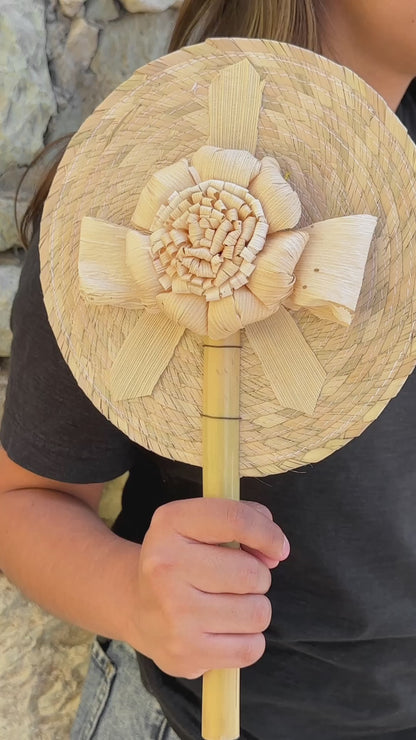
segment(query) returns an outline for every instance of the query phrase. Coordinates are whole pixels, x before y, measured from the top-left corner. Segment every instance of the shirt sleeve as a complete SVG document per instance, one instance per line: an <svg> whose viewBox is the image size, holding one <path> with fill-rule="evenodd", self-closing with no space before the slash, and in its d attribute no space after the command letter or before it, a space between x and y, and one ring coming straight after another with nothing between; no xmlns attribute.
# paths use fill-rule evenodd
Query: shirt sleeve
<svg viewBox="0 0 416 740"><path fill-rule="evenodd" d="M27 254L12 312L11 325L13 335L10 370L0 437L2 445L12 460L21 466L39 475L59 481L77 483L103 482L111 479L131 468L139 448L98 411L77 384L62 356L48 321L41 288L38 243L33 243Z"/></svg>

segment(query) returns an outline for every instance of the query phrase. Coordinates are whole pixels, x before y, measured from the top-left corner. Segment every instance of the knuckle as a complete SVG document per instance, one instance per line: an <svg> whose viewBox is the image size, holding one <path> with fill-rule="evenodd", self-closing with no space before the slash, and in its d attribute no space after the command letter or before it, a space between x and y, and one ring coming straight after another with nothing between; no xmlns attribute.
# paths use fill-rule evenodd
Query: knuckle
<svg viewBox="0 0 416 740"><path fill-rule="evenodd" d="M170 666L169 674L191 680L199 677L204 673L198 662L197 651L191 649L189 640L184 633L177 633L170 638L166 648L166 652L168 656L168 662Z"/></svg>
<svg viewBox="0 0 416 740"><path fill-rule="evenodd" d="M161 550L154 550L150 552L147 552L145 557L143 557L141 565L143 575L153 581L165 580L174 570L174 564L165 552Z"/></svg>
<svg viewBox="0 0 416 740"><path fill-rule="evenodd" d="M181 628L177 623L173 623L166 637L166 648L172 661L179 666L186 666L190 667L191 660L193 659L195 665L195 651L191 647L191 642L189 638L189 632L185 629Z"/></svg>
<svg viewBox="0 0 416 740"><path fill-rule="evenodd" d="M172 517L172 502L159 506L154 512L151 521L151 528L162 529L169 525Z"/></svg>
<svg viewBox="0 0 416 740"><path fill-rule="evenodd" d="M247 508L241 502L231 501L227 501L226 511L225 513L227 522L230 526L232 532L240 532L241 529L246 527L247 523Z"/></svg>
<svg viewBox="0 0 416 740"><path fill-rule="evenodd" d="M263 634L252 635L244 640L239 652L239 667L245 667L251 665L259 660L263 654L265 649L265 639Z"/></svg>

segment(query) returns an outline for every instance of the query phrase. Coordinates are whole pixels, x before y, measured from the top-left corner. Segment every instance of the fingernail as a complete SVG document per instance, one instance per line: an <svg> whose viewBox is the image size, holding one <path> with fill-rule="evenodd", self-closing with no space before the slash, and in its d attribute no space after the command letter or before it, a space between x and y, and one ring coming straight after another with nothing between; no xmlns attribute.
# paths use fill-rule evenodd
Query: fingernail
<svg viewBox="0 0 416 740"><path fill-rule="evenodd" d="M284 534L284 537L282 549L282 559L286 559L289 555L290 551L290 545L288 540Z"/></svg>

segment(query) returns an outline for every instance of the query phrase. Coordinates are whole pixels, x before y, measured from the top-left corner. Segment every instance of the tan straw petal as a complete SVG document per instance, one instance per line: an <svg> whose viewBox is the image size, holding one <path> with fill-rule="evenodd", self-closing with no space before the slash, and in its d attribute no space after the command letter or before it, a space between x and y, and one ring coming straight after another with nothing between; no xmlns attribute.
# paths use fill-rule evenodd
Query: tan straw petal
<svg viewBox="0 0 416 740"><path fill-rule="evenodd" d="M249 288L264 304L276 310L282 301L292 292L295 283L294 270L308 241L308 234L301 231L283 231L268 237L264 247L256 259L256 267L249 281Z"/></svg>
<svg viewBox="0 0 416 740"><path fill-rule="evenodd" d="M160 207L168 203L169 199L176 191L180 191L195 185L195 179L189 168L187 159L183 159L154 173L144 187L141 193L131 221L133 225L139 229L143 229L148 230L152 228L152 224Z"/></svg>
<svg viewBox="0 0 416 740"><path fill-rule="evenodd" d="M287 305L292 308L315 306L331 303L338 304L349 310L349 324L360 293L364 269L367 259L369 249L376 225L376 217L369 215L356 215L332 219L313 224L304 230L309 236L309 240L296 268L297 283Z"/></svg>
<svg viewBox="0 0 416 740"><path fill-rule="evenodd" d="M149 309L157 309L156 297L163 289L159 281L152 257L151 251L150 236L142 233L136 230L129 229L126 234L125 247L125 256L126 264L135 282L137 292L141 299L142 305Z"/></svg>
<svg viewBox="0 0 416 740"><path fill-rule="evenodd" d="M269 233L272 234L278 231L292 228L298 224L301 214L301 205L298 196L282 175L277 161L271 157L264 157L261 161L260 173L253 179L249 186L250 191L262 204L269 227Z"/></svg>
<svg viewBox="0 0 416 740"><path fill-rule="evenodd" d="M276 310L274 306L271 308L267 306L255 296L249 288L245 286L243 286L234 292L234 300L236 311L240 318L242 324L245 328L249 324L261 321L271 315Z"/></svg>
<svg viewBox="0 0 416 740"><path fill-rule="evenodd" d="M221 300L213 301L208 304L208 329L207 333L211 338L216 340L225 338L234 333L243 327L241 319L235 305L234 296L229 296Z"/></svg>
<svg viewBox="0 0 416 740"><path fill-rule="evenodd" d="M221 149L210 146L203 146L192 157L192 164L198 172L202 181L211 179L227 181L244 187L248 187L249 183L260 171L260 162L250 152L233 149Z"/></svg>
<svg viewBox="0 0 416 740"><path fill-rule="evenodd" d="M179 324L200 335L207 335L208 325L208 307L205 298L195 295L171 293L163 293L158 296L157 302L159 306L175 324Z"/></svg>
<svg viewBox="0 0 416 740"><path fill-rule="evenodd" d="M124 226L108 223L102 220L86 216L81 221L79 269L80 288L84 297L87 301L106 305L111 304L140 309L143 305L139 292L130 272L126 266L125 251L125 241L127 230Z"/></svg>
<svg viewBox="0 0 416 740"><path fill-rule="evenodd" d="M262 95L264 87L264 82L260 77L254 66L245 59L240 62L224 68L211 82L209 89L209 132L208 143L213 146L217 146L227 149L234 149L248 151L254 154L256 149L258 134L258 118L262 102ZM241 89L245 90L245 98L241 100ZM244 106L244 114L242 114L242 106Z"/></svg>
<svg viewBox="0 0 416 740"><path fill-rule="evenodd" d="M317 359L314 353L306 342L295 321L283 307L269 318L256 324L252 324L245 329L251 346L261 361L264 371L282 406L297 410L308 415L313 415L320 394L326 377L326 373ZM279 344L275 340L275 336L279 336Z"/></svg>
<svg viewBox="0 0 416 740"><path fill-rule="evenodd" d="M185 328L175 324L162 314L152 314L145 311L141 315L122 346L112 366L109 376L110 387L115 399L122 400L138 398L151 395L157 382L170 361Z"/></svg>

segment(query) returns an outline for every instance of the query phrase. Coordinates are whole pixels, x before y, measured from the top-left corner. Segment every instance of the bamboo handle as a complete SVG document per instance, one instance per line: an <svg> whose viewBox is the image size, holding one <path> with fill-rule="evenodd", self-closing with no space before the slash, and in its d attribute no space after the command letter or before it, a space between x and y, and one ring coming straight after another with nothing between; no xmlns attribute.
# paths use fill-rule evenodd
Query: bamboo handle
<svg viewBox="0 0 416 740"><path fill-rule="evenodd" d="M240 331L224 340L216 341L206 338L204 342L203 411L203 497L221 497L239 500L239 440L240 388ZM203 677L202 712L202 737L206 740L236 740L240 737L239 716L239 669L210 670ZM235 543L228 543L229 546L239 546Z"/></svg>

